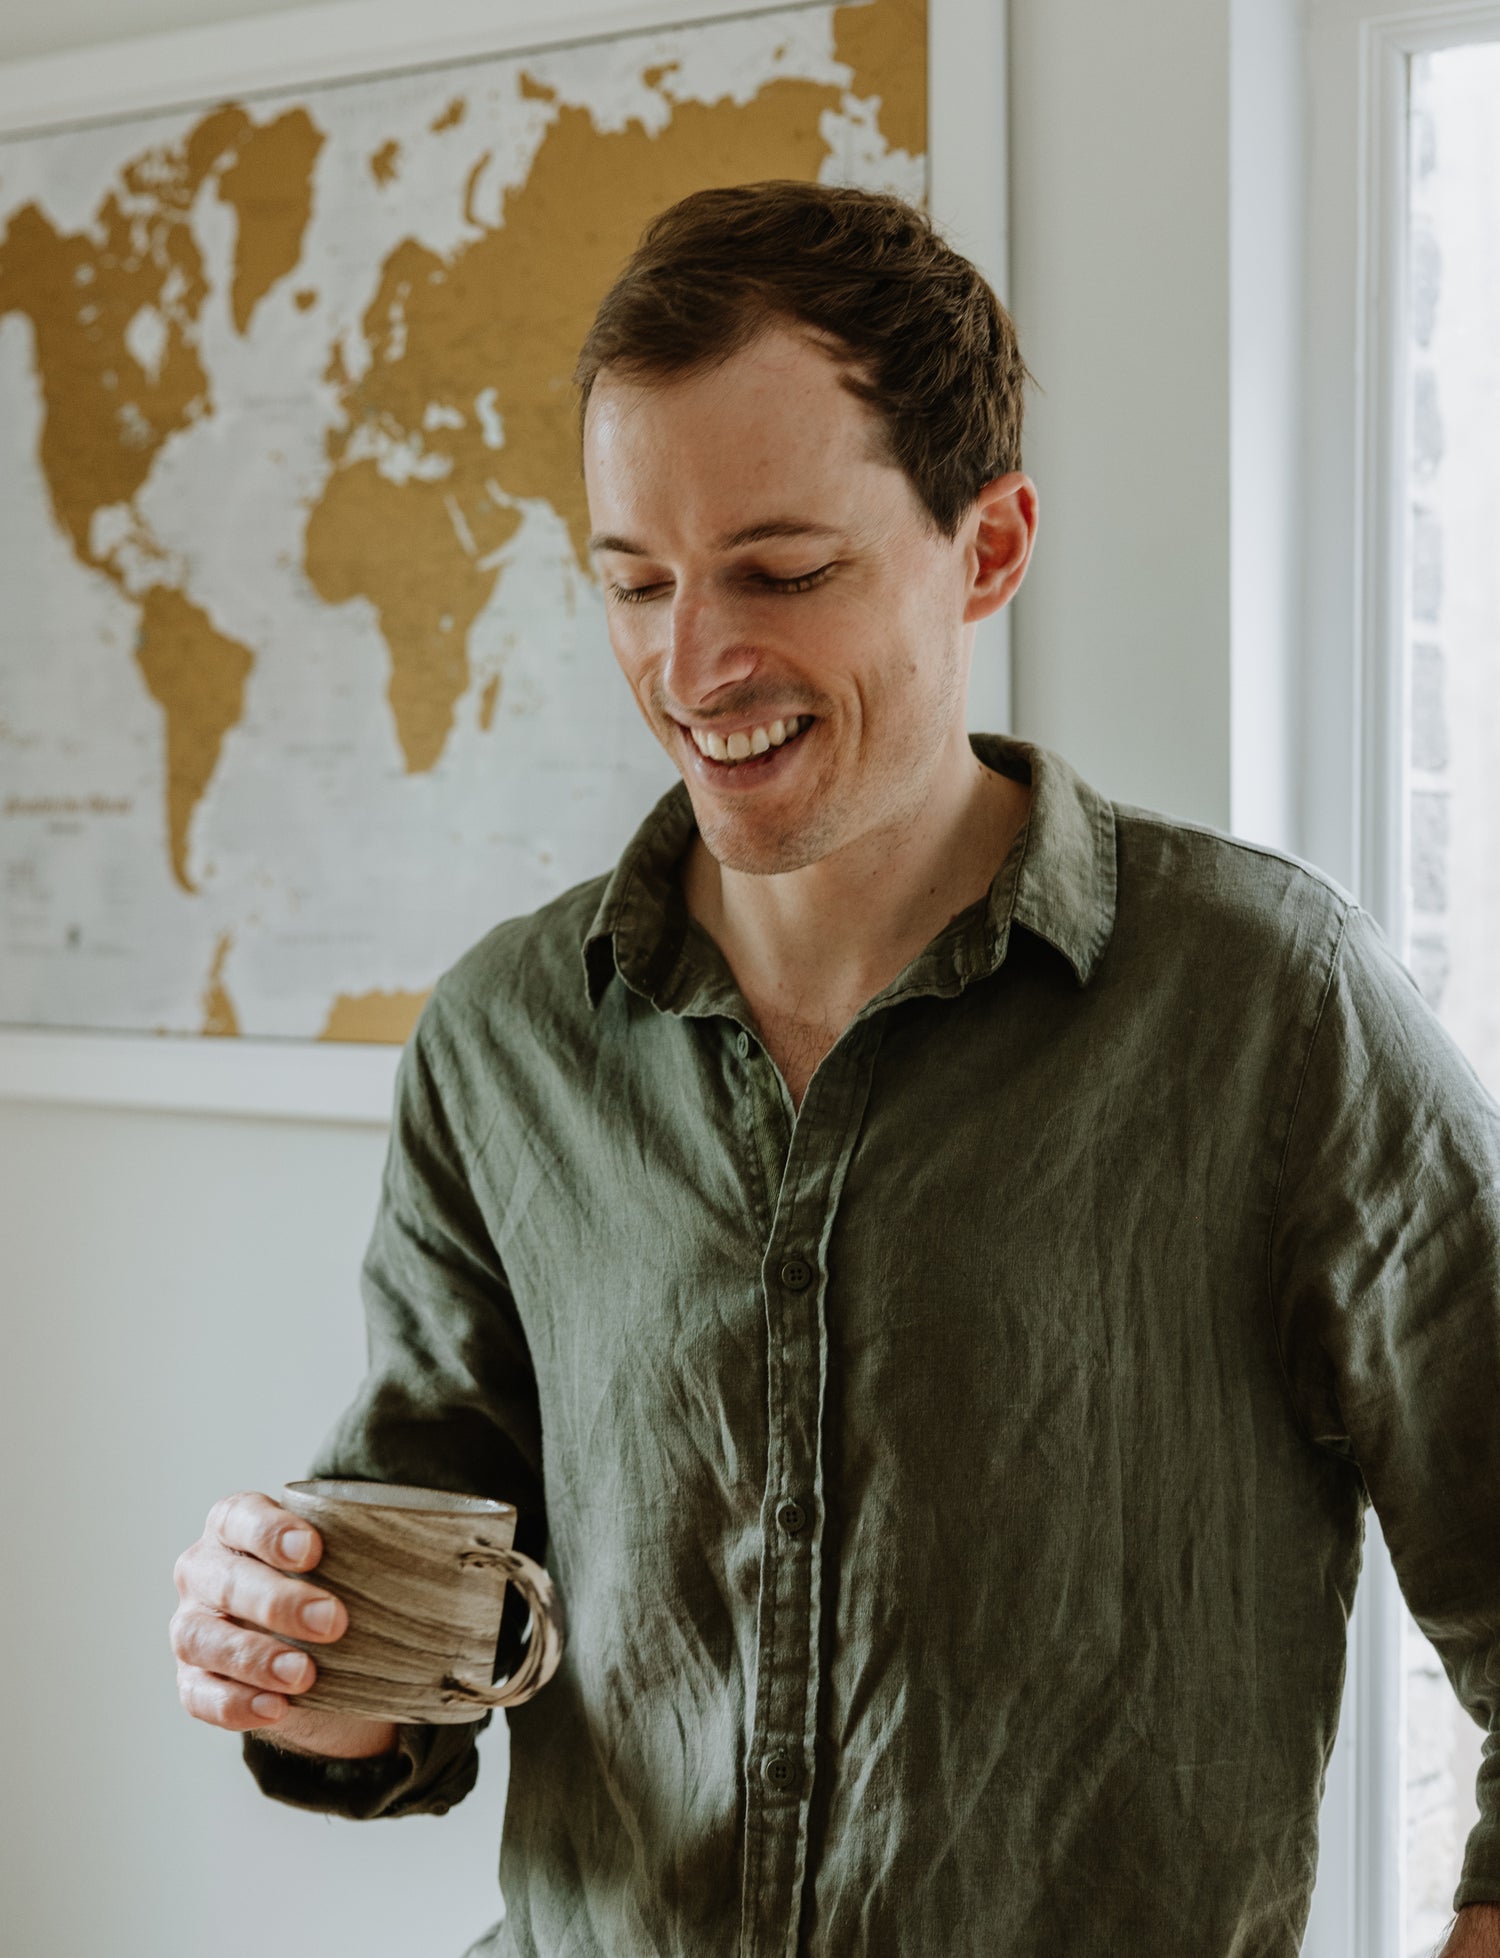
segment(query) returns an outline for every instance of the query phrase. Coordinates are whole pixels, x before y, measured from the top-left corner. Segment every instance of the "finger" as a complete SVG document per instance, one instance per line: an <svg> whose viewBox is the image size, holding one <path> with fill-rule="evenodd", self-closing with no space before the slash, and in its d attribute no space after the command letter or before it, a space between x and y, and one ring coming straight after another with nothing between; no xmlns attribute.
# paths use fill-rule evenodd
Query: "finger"
<svg viewBox="0 0 1500 1958"><path fill-rule="evenodd" d="M323 1545L317 1531L301 1517L279 1505L260 1492L240 1492L217 1501L208 1515L205 1535L281 1569L300 1571L311 1569L321 1557Z"/></svg>
<svg viewBox="0 0 1500 1958"><path fill-rule="evenodd" d="M307 1692L316 1678L316 1664L305 1652L289 1647L251 1626L243 1625L201 1608L184 1605L174 1614L170 1628L170 1642L178 1661L194 1669L279 1696Z"/></svg>
<svg viewBox="0 0 1500 1958"><path fill-rule="evenodd" d="M240 1732L273 1726L286 1715L289 1704L283 1695L257 1692L254 1688L218 1677L193 1666L180 1665L178 1669L178 1692L182 1705L195 1718L217 1727Z"/></svg>
<svg viewBox="0 0 1500 1958"><path fill-rule="evenodd" d="M184 1604L204 1606L222 1615L289 1638L329 1642L341 1636L347 1627L347 1612L337 1597L304 1580L283 1576L250 1555L228 1549L211 1537L204 1537L179 1559L178 1588Z"/></svg>

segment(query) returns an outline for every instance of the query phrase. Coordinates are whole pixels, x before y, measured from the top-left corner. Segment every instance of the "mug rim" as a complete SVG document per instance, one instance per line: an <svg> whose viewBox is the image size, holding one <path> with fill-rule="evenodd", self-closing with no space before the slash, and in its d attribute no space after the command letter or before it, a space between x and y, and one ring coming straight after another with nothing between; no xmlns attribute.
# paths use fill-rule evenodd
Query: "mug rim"
<svg viewBox="0 0 1500 1958"><path fill-rule="evenodd" d="M518 1514L514 1505L500 1500L412 1485L354 1478L310 1478L284 1483L284 1490L326 1500L347 1502L368 1508L383 1508L410 1514L499 1517Z"/></svg>

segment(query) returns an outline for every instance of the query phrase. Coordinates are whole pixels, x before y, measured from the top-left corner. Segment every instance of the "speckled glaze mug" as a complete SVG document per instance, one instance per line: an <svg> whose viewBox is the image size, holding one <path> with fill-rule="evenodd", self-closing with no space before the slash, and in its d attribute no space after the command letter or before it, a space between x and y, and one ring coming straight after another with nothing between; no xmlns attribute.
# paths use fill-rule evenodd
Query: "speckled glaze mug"
<svg viewBox="0 0 1500 1958"><path fill-rule="evenodd" d="M295 1704L396 1722L455 1724L479 1719L488 1708L520 1705L547 1684L561 1659L564 1637L563 1612L547 1572L513 1547L517 1511L503 1502L404 1485L324 1478L286 1484L283 1504L317 1527L325 1550L309 1578L342 1599L350 1617L347 1632L331 1645L303 1644L319 1666L315 1683ZM506 1584L514 1583L530 1609L530 1635L514 1672L505 1680L492 1680Z"/></svg>

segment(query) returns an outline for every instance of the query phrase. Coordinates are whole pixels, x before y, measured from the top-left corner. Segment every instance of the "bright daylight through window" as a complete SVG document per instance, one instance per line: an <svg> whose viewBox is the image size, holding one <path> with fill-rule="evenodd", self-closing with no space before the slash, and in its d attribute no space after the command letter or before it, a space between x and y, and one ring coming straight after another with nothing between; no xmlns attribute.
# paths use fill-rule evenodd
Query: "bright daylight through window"
<svg viewBox="0 0 1500 1958"><path fill-rule="evenodd" d="M1406 958L1420 986L1493 1095L1500 1097L1500 529L1500 43L1456 47L1413 59L1410 117L1407 561L1407 741ZM1453 1695L1436 1652L1408 1615L1405 1626L1404 1958L1426 1958L1443 1936L1467 1833L1477 1819L1475 1783L1484 1735Z"/></svg>

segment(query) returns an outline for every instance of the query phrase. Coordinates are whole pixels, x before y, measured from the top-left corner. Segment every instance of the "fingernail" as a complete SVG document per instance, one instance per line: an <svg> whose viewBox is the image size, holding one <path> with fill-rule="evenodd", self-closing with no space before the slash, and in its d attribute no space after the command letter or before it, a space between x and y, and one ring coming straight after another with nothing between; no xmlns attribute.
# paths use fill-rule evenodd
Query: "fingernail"
<svg viewBox="0 0 1500 1958"><path fill-rule="evenodd" d="M336 1621L337 1606L333 1600L324 1598L304 1605L300 1613L302 1621L310 1630L320 1633L331 1632Z"/></svg>
<svg viewBox="0 0 1500 1958"><path fill-rule="evenodd" d="M304 1679L310 1662L305 1655L299 1652L285 1652L280 1654L272 1661L271 1668L273 1674L290 1686L294 1686Z"/></svg>
<svg viewBox="0 0 1500 1958"><path fill-rule="evenodd" d="M269 1693L259 1693L252 1698L251 1705L253 1711L260 1716L271 1718L279 1717L283 1710L285 1704L280 1696Z"/></svg>
<svg viewBox="0 0 1500 1958"><path fill-rule="evenodd" d="M282 1531L279 1540L279 1551L288 1562L296 1564L302 1563L310 1551L312 1542L311 1534L307 1529L292 1528Z"/></svg>

